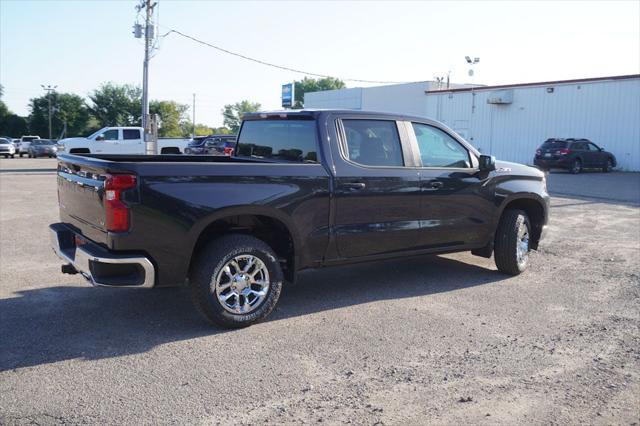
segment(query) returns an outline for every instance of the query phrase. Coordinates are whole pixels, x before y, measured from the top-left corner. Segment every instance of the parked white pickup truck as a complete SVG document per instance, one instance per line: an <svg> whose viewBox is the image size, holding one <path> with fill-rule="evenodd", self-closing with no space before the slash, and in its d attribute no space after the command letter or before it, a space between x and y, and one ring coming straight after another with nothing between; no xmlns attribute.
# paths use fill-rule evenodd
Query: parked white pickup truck
<svg viewBox="0 0 640 426"><path fill-rule="evenodd" d="M77 137L60 140L58 144L59 148L59 152L76 153L124 154L146 154L146 146L142 127L106 127L98 131L87 137ZM158 153L163 154L179 154L183 153L190 140L185 138L158 138Z"/></svg>

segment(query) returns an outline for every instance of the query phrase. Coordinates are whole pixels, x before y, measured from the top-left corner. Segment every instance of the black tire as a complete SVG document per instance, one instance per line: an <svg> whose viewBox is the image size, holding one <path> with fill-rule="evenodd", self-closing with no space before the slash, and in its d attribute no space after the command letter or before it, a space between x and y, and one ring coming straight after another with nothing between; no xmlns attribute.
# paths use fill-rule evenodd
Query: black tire
<svg viewBox="0 0 640 426"><path fill-rule="evenodd" d="M23 157L23 153L19 153L19 157L22 158Z"/></svg>
<svg viewBox="0 0 640 426"><path fill-rule="evenodd" d="M207 319L215 324L230 328L237 328L246 327L265 319L274 308L278 300L282 289L283 279L282 269L274 252L266 243L254 237L240 234L229 234L221 237L211 242L198 253L190 273L190 291L193 302L200 313ZM257 307L253 310L246 314L237 314L227 311L223 306L216 295L215 288L215 280L226 264L235 257L243 254L255 256L260 259L268 270L270 282L267 294Z"/></svg>
<svg viewBox="0 0 640 426"><path fill-rule="evenodd" d="M15 154L12 154L9 156L13 159L15 156Z"/></svg>
<svg viewBox="0 0 640 426"><path fill-rule="evenodd" d="M612 171L613 167L613 162L611 158L608 158L606 164L602 169L602 170L604 173L608 173Z"/></svg>
<svg viewBox="0 0 640 426"><path fill-rule="evenodd" d="M518 275L524 271L528 264L528 257L522 262L518 261L517 249L519 241L518 232L519 228L523 222L527 227L529 238L531 234L531 228L528 216L523 210L504 210L495 235L494 254L495 263L499 271L512 275Z"/></svg>
<svg viewBox="0 0 640 426"><path fill-rule="evenodd" d="M576 158L571 164L571 166L569 170L570 173L575 174L579 174L582 170L582 164L581 160Z"/></svg>

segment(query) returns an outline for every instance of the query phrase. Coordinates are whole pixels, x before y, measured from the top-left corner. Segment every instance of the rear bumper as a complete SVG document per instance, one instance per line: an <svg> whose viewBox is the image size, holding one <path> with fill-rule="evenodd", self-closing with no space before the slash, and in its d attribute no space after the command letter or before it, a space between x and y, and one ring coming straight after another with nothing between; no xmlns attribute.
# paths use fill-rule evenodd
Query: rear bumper
<svg viewBox="0 0 640 426"><path fill-rule="evenodd" d="M69 264L63 267L63 272L72 273L78 272L93 285L97 286L120 287L131 287L150 288L155 286L155 269L150 259L144 256L116 254L100 246L74 231L68 226L62 223L50 224L50 232L51 244L54 251L62 260Z"/></svg>
<svg viewBox="0 0 640 426"><path fill-rule="evenodd" d="M543 157L539 158L534 158L534 165L544 169L553 168L569 168L571 162L564 158L553 159L555 158L546 159Z"/></svg>

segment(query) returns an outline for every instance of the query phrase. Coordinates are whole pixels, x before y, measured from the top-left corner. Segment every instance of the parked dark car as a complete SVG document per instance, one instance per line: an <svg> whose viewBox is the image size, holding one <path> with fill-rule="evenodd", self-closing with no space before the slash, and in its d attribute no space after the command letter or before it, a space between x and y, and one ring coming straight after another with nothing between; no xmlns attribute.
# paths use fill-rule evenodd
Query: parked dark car
<svg viewBox="0 0 640 426"><path fill-rule="evenodd" d="M617 165L615 156L587 139L564 139L552 138L545 141L537 150L534 159L534 165L544 170L549 170L555 168L565 169L574 174L580 173L584 169L600 169L605 172L609 172Z"/></svg>
<svg viewBox="0 0 640 426"><path fill-rule="evenodd" d="M51 158L56 157L57 153L57 145L54 141L47 139L36 139L38 140L33 140L28 148L28 157L30 158L47 157Z"/></svg>
<svg viewBox="0 0 640 426"><path fill-rule="evenodd" d="M211 136L194 138L185 149L185 154L198 155L232 155L235 147L236 139L236 135L209 135Z"/></svg>
<svg viewBox="0 0 640 426"><path fill-rule="evenodd" d="M275 307L285 281L293 282L299 271L342 264L429 254L468 251L487 258L494 254L498 270L513 276L526 270L529 250L537 248L548 220L549 204L545 174L536 168L499 161L480 153L451 130L437 122L423 118L359 111L305 110L245 115L233 156L61 154L58 159L58 192L61 222L50 226L53 248L64 261L63 273L80 273L94 285L152 287L187 284L198 309L208 320L230 327L246 326L265 318Z"/></svg>

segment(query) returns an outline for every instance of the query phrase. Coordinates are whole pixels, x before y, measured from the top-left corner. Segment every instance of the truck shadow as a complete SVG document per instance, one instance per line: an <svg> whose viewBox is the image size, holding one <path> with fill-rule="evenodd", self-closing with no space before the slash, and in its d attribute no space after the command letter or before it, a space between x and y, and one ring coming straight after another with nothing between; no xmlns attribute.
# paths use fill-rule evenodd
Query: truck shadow
<svg viewBox="0 0 640 426"><path fill-rule="evenodd" d="M19 292L16 297L0 300L0 371L51 363L73 359L101 359L145 352L161 344L224 333L242 333L242 330L227 330L210 326L195 311L185 288L172 288L151 290L133 289L111 289L71 286L57 286ZM285 288L277 308L267 321L276 321L318 312L383 300L407 298L457 290L502 280L509 277L492 270L442 257L425 257L334 268L302 274L298 284Z"/></svg>

